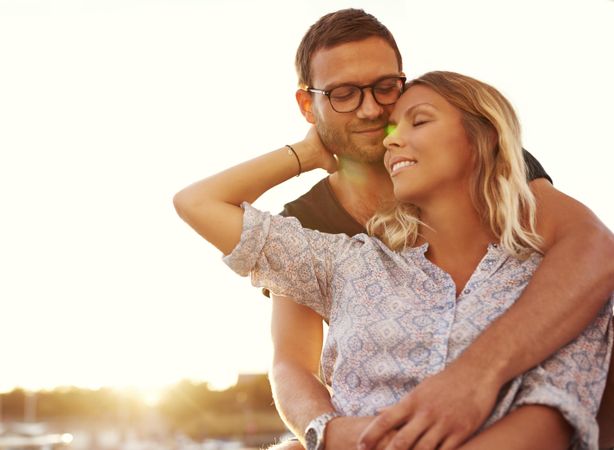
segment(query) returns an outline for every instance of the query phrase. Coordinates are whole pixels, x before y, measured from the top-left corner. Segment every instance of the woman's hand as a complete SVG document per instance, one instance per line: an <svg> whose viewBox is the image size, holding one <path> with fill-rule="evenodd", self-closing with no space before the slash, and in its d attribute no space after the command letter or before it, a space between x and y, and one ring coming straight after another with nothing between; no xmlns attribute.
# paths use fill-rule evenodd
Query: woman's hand
<svg viewBox="0 0 614 450"><path fill-rule="evenodd" d="M292 145L300 161L302 172L307 172L314 169L320 168L325 170L329 173L334 173L337 169L337 159L323 144L315 127L312 125L303 140Z"/></svg>
<svg viewBox="0 0 614 450"><path fill-rule="evenodd" d="M331 173L337 170L337 162L333 154L325 148L315 128L311 127L304 139L292 145L291 149L285 146L233 167L192 184L175 195L174 204L179 215L184 220L202 236L225 254L229 254L239 241L242 232L243 212L240 206L243 201L251 203L269 189L291 178L298 173L321 168Z"/></svg>

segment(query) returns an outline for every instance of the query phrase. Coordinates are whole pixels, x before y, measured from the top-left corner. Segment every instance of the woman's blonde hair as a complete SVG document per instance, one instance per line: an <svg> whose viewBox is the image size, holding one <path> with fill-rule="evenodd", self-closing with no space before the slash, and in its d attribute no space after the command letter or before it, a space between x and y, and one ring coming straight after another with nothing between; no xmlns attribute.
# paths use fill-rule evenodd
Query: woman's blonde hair
<svg viewBox="0 0 614 450"><path fill-rule="evenodd" d="M415 85L424 85L435 91L462 113L462 123L475 152L475 166L471 184L472 200L484 223L489 225L502 247L511 254L520 257L526 256L532 250L539 251L540 238L535 231L535 200L526 180L526 171L520 139L520 126L516 115L511 105L499 91L489 85L467 76L452 72L433 71L413 80L407 84L406 90ZM393 250L399 250L414 245L419 235L420 211L415 205L398 203L391 208L376 214L366 225L369 233L378 237Z"/></svg>

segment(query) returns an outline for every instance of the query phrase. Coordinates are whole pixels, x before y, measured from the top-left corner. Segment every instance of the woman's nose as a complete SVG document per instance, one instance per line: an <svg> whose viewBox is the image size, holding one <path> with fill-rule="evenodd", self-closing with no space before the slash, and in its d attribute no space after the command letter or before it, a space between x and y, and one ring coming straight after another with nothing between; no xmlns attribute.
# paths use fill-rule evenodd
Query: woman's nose
<svg viewBox="0 0 614 450"><path fill-rule="evenodd" d="M387 135L383 141L383 145L388 149L392 147L399 146L400 144L398 134L396 131L396 126L390 124L386 127Z"/></svg>

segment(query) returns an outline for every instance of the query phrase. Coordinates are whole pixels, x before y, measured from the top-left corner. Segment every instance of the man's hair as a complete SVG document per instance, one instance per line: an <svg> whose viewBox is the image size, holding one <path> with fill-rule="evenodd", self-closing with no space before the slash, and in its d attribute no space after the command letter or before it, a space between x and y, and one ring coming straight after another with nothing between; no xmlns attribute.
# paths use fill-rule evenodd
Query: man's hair
<svg viewBox="0 0 614 450"><path fill-rule="evenodd" d="M528 185L520 138L520 125L512 106L504 96L492 86L467 76L451 72L436 71L427 73L407 84L407 89L417 85L428 86L461 112L463 126L474 151L474 169L471 182L472 201L483 222L489 226L504 249L514 256L522 257L534 250L539 251L540 238L535 231L535 200ZM369 232L381 238L391 249L398 250L414 245L418 237L418 228L421 222L419 209L413 205L398 203L389 210L376 214L368 223Z"/></svg>
<svg viewBox="0 0 614 450"><path fill-rule="evenodd" d="M388 43L396 54L399 70L402 71L402 58L392 33L377 19L363 10L350 8L337 11L323 16L309 28L301 41L296 53L295 64L298 77L299 87L310 87L312 82L311 67L311 61L313 56L318 50L331 48L346 43L361 41L371 37L380 37Z"/></svg>

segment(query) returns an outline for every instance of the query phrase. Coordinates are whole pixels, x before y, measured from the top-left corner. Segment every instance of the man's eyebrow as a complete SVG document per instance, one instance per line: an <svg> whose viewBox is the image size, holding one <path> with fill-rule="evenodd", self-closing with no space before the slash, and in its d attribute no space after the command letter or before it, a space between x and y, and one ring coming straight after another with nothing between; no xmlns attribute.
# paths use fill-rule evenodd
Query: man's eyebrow
<svg viewBox="0 0 614 450"><path fill-rule="evenodd" d="M365 84L354 81L344 81L342 82L334 82L327 86L321 89L324 90L329 91L337 87L350 85L355 86L361 86ZM399 73L392 73L383 75L372 81L372 83L376 83L384 79L389 78L400 77Z"/></svg>

